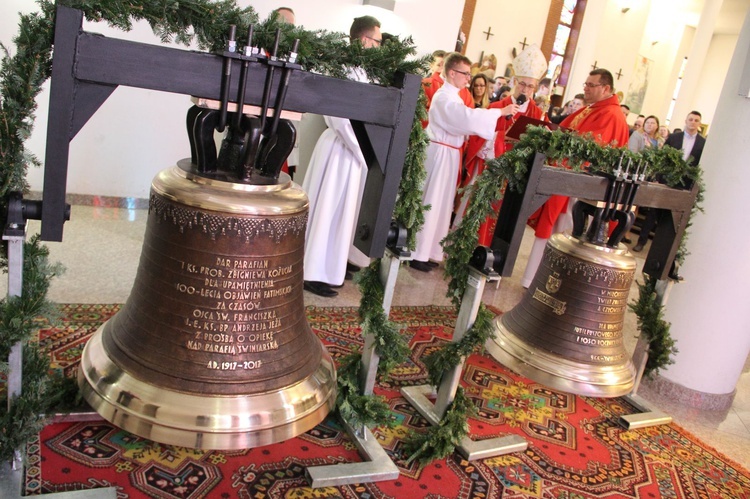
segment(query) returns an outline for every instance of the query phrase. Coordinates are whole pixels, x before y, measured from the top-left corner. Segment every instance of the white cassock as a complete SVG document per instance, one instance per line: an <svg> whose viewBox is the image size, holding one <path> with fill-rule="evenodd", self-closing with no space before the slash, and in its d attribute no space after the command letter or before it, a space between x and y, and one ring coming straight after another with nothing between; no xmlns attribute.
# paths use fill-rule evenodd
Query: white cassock
<svg viewBox="0 0 750 499"><path fill-rule="evenodd" d="M349 119L325 116L325 122L328 127L317 141L302 186L309 198L309 215L306 236L304 263L304 280L323 282L332 285L343 284L348 259L361 266L369 265L369 259L359 250L353 251L352 243L367 172L365 161ZM367 78L362 70L350 72L350 79L366 82Z"/></svg>
<svg viewBox="0 0 750 499"><path fill-rule="evenodd" d="M425 167L427 175L423 190L423 204L431 205L431 209L425 212L425 223L416 238L416 249L412 254L413 260L424 261L432 260L438 262L443 260L443 251L440 241L446 237L449 231L450 218L457 186L457 180L461 162L461 148L467 135L476 135L490 141L494 138L497 120L501 117L501 109L478 109L467 107L459 95L459 89L447 82L434 95L429 112L429 124L426 130L431 142L428 146Z"/></svg>

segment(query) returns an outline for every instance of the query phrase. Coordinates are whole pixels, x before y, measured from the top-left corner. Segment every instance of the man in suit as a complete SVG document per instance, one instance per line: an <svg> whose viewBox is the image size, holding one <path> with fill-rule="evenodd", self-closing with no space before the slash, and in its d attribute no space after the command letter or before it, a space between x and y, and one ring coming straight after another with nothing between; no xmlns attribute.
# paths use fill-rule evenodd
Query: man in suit
<svg viewBox="0 0 750 499"><path fill-rule="evenodd" d="M693 164L699 164L702 153L705 143L705 139L699 133L702 116L698 111L691 111L686 118L684 131L671 134L664 143L667 145L683 151L683 160L688 161L688 158L693 158Z"/></svg>
<svg viewBox="0 0 750 499"><path fill-rule="evenodd" d="M685 162L689 160L694 164L699 164L705 143L705 138L701 136L698 132L700 128L702 116L698 111L691 111L686 118L684 131L673 133L669 135L665 142L665 146L669 146L682 151ZM656 226L656 211L650 208L646 213L646 217L643 223L637 243L632 249L633 252L640 252L648 240L650 232Z"/></svg>

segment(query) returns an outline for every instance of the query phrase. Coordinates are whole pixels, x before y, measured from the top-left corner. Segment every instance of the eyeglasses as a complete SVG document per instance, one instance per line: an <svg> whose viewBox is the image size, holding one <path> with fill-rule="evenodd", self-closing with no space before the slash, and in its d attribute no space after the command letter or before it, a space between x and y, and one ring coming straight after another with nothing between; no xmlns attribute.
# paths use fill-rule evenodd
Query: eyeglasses
<svg viewBox="0 0 750 499"><path fill-rule="evenodd" d="M536 89L536 85L534 84L530 84L520 81L519 80L518 84L521 88L525 89L527 88L532 90Z"/></svg>
<svg viewBox="0 0 750 499"><path fill-rule="evenodd" d="M587 82L583 83L583 85L584 88L592 88L604 85L604 83L596 83Z"/></svg>
<svg viewBox="0 0 750 499"><path fill-rule="evenodd" d="M452 71L456 72L463 75L468 78L472 77L471 76L471 73L466 71L461 71L456 69L452 69Z"/></svg>
<svg viewBox="0 0 750 499"><path fill-rule="evenodd" d="M368 36L365 35L365 39L366 38L372 41L377 45L380 46L382 43L382 39L378 39Z"/></svg>

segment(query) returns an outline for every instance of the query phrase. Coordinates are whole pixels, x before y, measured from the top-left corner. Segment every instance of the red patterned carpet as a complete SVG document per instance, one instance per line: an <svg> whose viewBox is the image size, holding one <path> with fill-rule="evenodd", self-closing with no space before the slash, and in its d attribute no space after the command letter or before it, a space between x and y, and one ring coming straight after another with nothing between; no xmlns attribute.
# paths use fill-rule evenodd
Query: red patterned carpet
<svg viewBox="0 0 750 499"><path fill-rule="evenodd" d="M461 383L480 411L479 417L470 421L474 439L513 433L520 435L530 443L527 451L468 463L457 454L421 469L405 463L402 440L408 428L424 429L428 423L399 395L399 386L425 383L425 370L420 358L451 337L455 315L450 307L395 307L390 318L403 326L412 346L412 359L398 368L389 384L380 384L377 391L388 398L397 426L374 433L402 473L395 481L317 489L309 489L305 476L306 466L361 461L353 445L332 416L304 435L282 443L236 452L203 451L162 445L132 435L103 421L53 424L46 427L28 449L25 491L27 495L115 486L120 498L391 498L445 497L466 498L552 498L556 499L619 498L750 498L750 472L739 467L674 424L627 432L617 422L619 415L635 412L623 399L594 399L556 392L509 371L488 356L472 355L468 360ZM63 323L61 327L40 329L40 341L50 352L55 367L72 376L84 344L97 327L119 309L119 305L62 305ZM307 308L309 323L336 359L362 343L356 308Z"/></svg>

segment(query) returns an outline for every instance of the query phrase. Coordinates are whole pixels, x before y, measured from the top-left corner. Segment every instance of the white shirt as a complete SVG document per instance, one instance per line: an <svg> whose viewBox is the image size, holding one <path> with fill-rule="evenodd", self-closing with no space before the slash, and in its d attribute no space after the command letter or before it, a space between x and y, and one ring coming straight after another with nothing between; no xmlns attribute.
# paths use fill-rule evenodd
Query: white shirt
<svg viewBox="0 0 750 499"><path fill-rule="evenodd" d="M682 143L683 160L687 161L694 146L697 134L697 131L694 135L690 135L686 130L683 135L683 145Z"/></svg>

